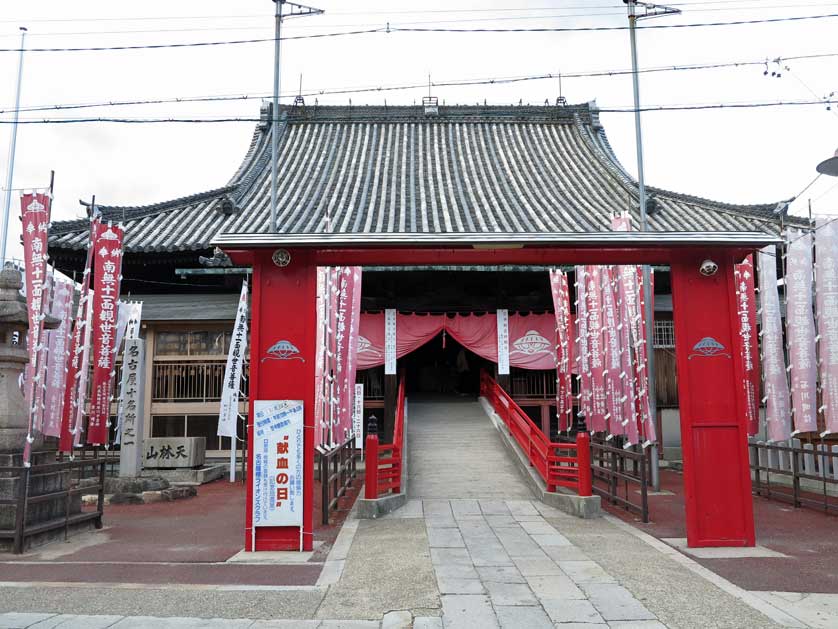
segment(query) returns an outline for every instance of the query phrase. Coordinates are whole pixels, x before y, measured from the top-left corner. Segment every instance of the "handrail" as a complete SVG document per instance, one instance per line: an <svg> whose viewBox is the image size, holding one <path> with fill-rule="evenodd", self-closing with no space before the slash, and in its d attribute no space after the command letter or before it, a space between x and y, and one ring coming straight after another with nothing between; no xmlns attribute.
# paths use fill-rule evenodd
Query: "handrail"
<svg viewBox="0 0 838 629"><path fill-rule="evenodd" d="M548 436L536 425L507 392L484 371L481 375L481 395L488 400L499 417L504 421L511 435L526 454L531 466L535 468L546 484L548 492L554 492L560 486L576 490L579 496L592 496L592 483L590 457L590 436L584 432L577 433L576 443L560 442L551 442Z"/></svg>
<svg viewBox="0 0 838 629"><path fill-rule="evenodd" d="M365 486L365 499L376 499L390 492L397 494L401 492L401 483L403 460L403 441L405 402L405 378L402 373L399 384L395 412L395 422L393 434L393 444L380 444L378 434L368 433L365 443L366 453Z"/></svg>

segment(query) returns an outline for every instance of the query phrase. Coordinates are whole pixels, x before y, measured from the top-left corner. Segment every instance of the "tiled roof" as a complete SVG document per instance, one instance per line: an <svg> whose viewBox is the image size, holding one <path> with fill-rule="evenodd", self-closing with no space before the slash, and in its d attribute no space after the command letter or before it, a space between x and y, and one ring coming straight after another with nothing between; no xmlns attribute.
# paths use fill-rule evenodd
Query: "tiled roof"
<svg viewBox="0 0 838 629"><path fill-rule="evenodd" d="M327 232L372 233L609 232L611 214L630 207L637 227L637 186L613 153L593 105L531 107L440 106L438 115L425 115L423 107L313 107L283 108L280 126L278 208L280 233L309 234ZM142 207L100 206L106 219L124 223L128 252L206 250L216 233L268 233L270 217L270 126L268 112L263 109L263 121L258 125L243 164L226 186L179 199ZM772 204L744 206L721 203L649 187L659 207L649 221L652 231L759 231L777 233ZM80 249L86 244L87 220L56 222L49 237L51 249ZM220 210L226 198L237 206L231 215Z"/></svg>

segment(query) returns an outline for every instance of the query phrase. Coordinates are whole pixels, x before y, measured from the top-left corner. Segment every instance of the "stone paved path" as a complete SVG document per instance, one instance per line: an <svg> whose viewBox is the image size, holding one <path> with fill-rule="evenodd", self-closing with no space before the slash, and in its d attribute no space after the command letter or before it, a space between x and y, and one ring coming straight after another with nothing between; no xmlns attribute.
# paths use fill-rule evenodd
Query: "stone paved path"
<svg viewBox="0 0 838 629"><path fill-rule="evenodd" d="M535 501L501 442L500 436L478 402L465 401L457 403L437 402L411 403L409 418L409 496L423 499L410 501L397 517L422 517L425 522L430 552L440 595L444 626L452 629L505 627L538 629L560 623L583 626L643 621L642 627L664 627L648 609L597 564L591 560L545 519L543 512L555 511ZM439 625L439 619L426 619L427 626Z"/></svg>

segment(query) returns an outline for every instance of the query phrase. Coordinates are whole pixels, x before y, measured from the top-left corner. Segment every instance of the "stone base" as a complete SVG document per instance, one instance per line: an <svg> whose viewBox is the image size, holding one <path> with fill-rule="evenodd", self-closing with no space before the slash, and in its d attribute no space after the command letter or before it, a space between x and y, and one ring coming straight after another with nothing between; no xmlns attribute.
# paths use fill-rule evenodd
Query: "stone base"
<svg viewBox="0 0 838 629"><path fill-rule="evenodd" d="M106 504L119 505L136 505L160 502L165 502L194 497L198 494L197 488L193 486L174 486L159 490L144 491L140 493L124 493L106 494L104 499ZM96 495L90 496L85 496L83 500L84 504L96 504Z"/></svg>
<svg viewBox="0 0 838 629"><path fill-rule="evenodd" d="M198 485L208 483L223 477L229 473L229 464L217 464L215 465L205 465L201 467L193 469L156 469L144 470L141 474L141 478L163 478L171 484L196 484Z"/></svg>
<svg viewBox="0 0 838 629"><path fill-rule="evenodd" d="M374 499L366 499L358 498L356 502L357 504L357 517L360 519L375 519L393 511L403 506L407 501L406 493L401 493ZM363 495L363 486L360 493Z"/></svg>
<svg viewBox="0 0 838 629"><path fill-rule="evenodd" d="M548 492L542 478L531 465L509 433L505 425L496 415L488 402L481 396L480 403L500 434L502 442L509 452L530 488L541 502L574 516L587 519L602 516L601 496L580 496L562 487L557 488L557 492Z"/></svg>
<svg viewBox="0 0 838 629"><path fill-rule="evenodd" d="M105 494L139 494L149 491L158 491L170 488L170 482L166 479L158 476L134 478L128 477L105 478Z"/></svg>

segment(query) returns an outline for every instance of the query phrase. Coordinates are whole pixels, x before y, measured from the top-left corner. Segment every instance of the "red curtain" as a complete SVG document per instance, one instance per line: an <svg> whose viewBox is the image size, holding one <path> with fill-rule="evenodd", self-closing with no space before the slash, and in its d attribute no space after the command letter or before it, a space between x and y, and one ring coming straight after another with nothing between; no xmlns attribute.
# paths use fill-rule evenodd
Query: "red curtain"
<svg viewBox="0 0 838 629"><path fill-rule="evenodd" d="M493 362L497 362L497 319L495 314L475 315L457 315L450 317L443 315L409 315L397 314L397 357L401 357L415 350L432 339L443 330L465 347L479 356ZM556 336L554 315L548 314L528 315L511 314L509 318L510 366L536 370L556 368ZM365 369L382 365L384 361L384 314L361 314L360 332L358 348L358 369Z"/></svg>

